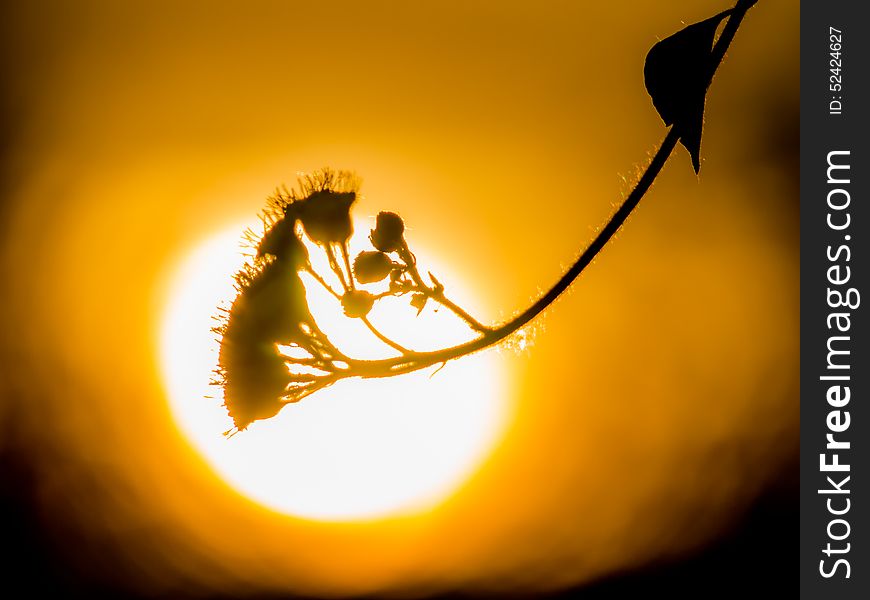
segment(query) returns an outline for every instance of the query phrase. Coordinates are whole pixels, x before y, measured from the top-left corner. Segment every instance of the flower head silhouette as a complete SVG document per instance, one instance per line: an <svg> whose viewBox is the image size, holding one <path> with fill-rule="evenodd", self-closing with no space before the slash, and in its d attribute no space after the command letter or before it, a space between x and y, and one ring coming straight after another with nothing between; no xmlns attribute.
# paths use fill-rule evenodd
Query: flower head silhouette
<svg viewBox="0 0 870 600"><path fill-rule="evenodd" d="M550 289L527 309L504 324L490 327L483 324L447 297L444 285L430 271L425 279L405 238L405 223L397 213L380 212L369 238L373 249L359 253L351 265L347 243L353 232L351 210L358 197L360 181L352 172L327 169L299 178L297 190L280 189L270 200L263 216L265 232L260 236L250 234L257 255L236 277L238 296L228 311L224 324L215 331L222 335L217 383L223 386L225 403L237 430L245 429L251 422L273 416L287 403L294 402L341 379L388 377L444 363L501 342L524 327L567 289L622 225L654 181L679 141L688 149L696 173L699 167L701 128L705 98L712 79L746 12L757 0L738 0L733 8L683 30L655 45L648 55L644 79L654 105L666 123L674 123L657 152L629 195L577 260ZM464 321L475 335L466 343L430 352L415 352L382 334L367 317L380 299L407 295L418 315L431 302L444 307ZM374 336L397 352L394 357L378 360L362 360L346 355L319 329L309 309L300 271L306 271L340 303L346 317L361 320ZM336 290L312 267L302 234L323 251L342 290ZM381 282L389 278L387 291L375 292L360 287ZM722 34L714 41L717 25L727 18ZM290 346L295 352L282 355L277 346Z"/></svg>

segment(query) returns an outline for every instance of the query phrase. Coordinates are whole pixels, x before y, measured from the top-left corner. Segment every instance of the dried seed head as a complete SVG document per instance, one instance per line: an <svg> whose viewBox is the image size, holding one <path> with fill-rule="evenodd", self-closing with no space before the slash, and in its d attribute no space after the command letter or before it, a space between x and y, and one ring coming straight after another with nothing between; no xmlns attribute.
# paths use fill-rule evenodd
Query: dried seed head
<svg viewBox="0 0 870 600"><path fill-rule="evenodd" d="M337 192L330 190L316 191L295 205L306 233L314 242L322 244L334 243L343 244L350 238L353 232L353 227L350 211L351 207L356 200L356 192Z"/></svg>
<svg viewBox="0 0 870 600"><path fill-rule="evenodd" d="M225 405L238 430L243 430L253 421L274 416L286 403L282 400L289 380L284 358L277 353L276 343L290 343L307 344L313 319L308 308L303 282L292 265L270 253L243 267L235 276L238 293L228 312L226 322L222 329L218 359L220 382L224 389Z"/></svg>
<svg viewBox="0 0 870 600"><path fill-rule="evenodd" d="M370 240L375 248L383 252L393 252L399 249L403 244L404 223L401 217L395 213L389 212L380 212L377 216L375 229L371 231Z"/></svg>
<svg viewBox="0 0 870 600"><path fill-rule="evenodd" d="M365 317L370 311L374 305L375 297L367 291L361 290L350 290L343 295L341 302L346 316L352 318L358 318Z"/></svg>
<svg viewBox="0 0 870 600"><path fill-rule="evenodd" d="M356 279L361 283L372 283L380 281L387 277L393 269L393 264L390 258L386 254L376 251L363 251L354 259L353 269Z"/></svg>
<svg viewBox="0 0 870 600"><path fill-rule="evenodd" d="M247 349L244 356L242 366L233 365L231 375L226 375L224 383L224 403L236 429L242 431L254 421L273 417L286 405L281 399L288 381L287 369L283 361L273 349L270 353L266 348Z"/></svg>
<svg viewBox="0 0 870 600"><path fill-rule="evenodd" d="M266 216L274 220L278 216L301 221L307 235L318 244L345 243L352 234L353 228L350 213L351 206L357 200L360 180L354 173L347 171L337 171L325 168L310 174L298 177L296 188L289 190L285 187L280 188L269 200Z"/></svg>

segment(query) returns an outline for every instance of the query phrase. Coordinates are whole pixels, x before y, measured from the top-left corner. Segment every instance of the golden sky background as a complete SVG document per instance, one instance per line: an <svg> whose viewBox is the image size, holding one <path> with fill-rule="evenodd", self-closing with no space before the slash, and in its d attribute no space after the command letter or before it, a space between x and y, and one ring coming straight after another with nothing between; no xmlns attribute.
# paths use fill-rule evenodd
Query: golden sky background
<svg viewBox="0 0 870 600"><path fill-rule="evenodd" d="M552 589L577 584L659 558L679 556L720 535L783 469L796 468L799 424L798 4L787 0L761 0L747 16L708 94L700 176L694 176L687 153L679 147L637 212L574 286L536 325L532 350L505 358L513 375L512 419L505 439L474 478L444 505L422 516L355 525L317 524L270 513L234 493L210 471L174 427L160 381L156 346L167 274L184 253L218 230L254 216L275 186L324 165L355 170L363 179L360 216L391 209L406 218L410 240L437 252L440 261L480 297L491 321L508 318L550 286L612 212L666 132L642 84L643 57L657 40L728 7L727 2L671 2L184 2L32 2L8 8L0 224L3 281L0 427L3 451L28 467L34 509L62 561L81 576L134 590L289 592L321 595L444 590Z"/></svg>

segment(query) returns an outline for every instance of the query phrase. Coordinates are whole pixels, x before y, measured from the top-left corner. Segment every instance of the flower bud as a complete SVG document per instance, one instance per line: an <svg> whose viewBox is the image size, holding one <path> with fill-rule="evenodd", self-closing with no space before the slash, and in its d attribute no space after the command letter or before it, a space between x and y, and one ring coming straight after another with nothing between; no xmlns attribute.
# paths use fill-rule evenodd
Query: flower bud
<svg viewBox="0 0 870 600"><path fill-rule="evenodd" d="M350 211L351 207L356 200L356 192L337 192L330 190L321 190L313 193L304 199L294 203L306 233L314 242L322 244L335 243L343 244L349 239L353 232L353 226Z"/></svg>
<svg viewBox="0 0 870 600"><path fill-rule="evenodd" d="M383 252L393 252L399 249L403 243L404 223L400 216L391 212L380 212L377 216L375 229L371 231L370 240L375 248Z"/></svg>
<svg viewBox="0 0 870 600"><path fill-rule="evenodd" d="M363 290L350 290L343 295L341 301L345 315L350 318L358 318L365 317L373 307L375 300L374 296L368 292Z"/></svg>
<svg viewBox="0 0 870 600"><path fill-rule="evenodd" d="M393 264L390 258L384 253L375 251L363 251L354 259L353 269L356 280L363 284L377 282L382 280L390 274L393 269Z"/></svg>

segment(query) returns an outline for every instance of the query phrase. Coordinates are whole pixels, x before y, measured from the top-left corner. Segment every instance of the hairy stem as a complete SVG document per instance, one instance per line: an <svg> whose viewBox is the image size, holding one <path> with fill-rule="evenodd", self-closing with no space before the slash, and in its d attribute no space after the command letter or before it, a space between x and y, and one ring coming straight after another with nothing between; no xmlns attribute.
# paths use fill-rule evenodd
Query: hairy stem
<svg viewBox="0 0 870 600"><path fill-rule="evenodd" d="M399 357L370 361L354 360L346 375L367 378L385 377L414 371L461 357L497 344L529 323L555 301L576 279L598 254L620 228L647 192L665 164L680 138L680 132L672 127L641 177L623 203L577 260L564 274L549 291L518 316L497 328L489 329L479 323L458 307L444 298L433 297L465 320L483 334L478 338L459 345L430 352L411 352ZM747 10L756 4L757 0L738 0L711 52L710 69L706 79L708 86L721 62ZM409 267L408 271L417 285L431 292L437 291L425 285L416 268L413 256L405 245L400 251L400 255Z"/></svg>
<svg viewBox="0 0 870 600"><path fill-rule="evenodd" d="M340 302L342 297L342 295L335 291L310 265L306 265L305 271L310 275L324 288L334 297Z"/></svg>
<svg viewBox="0 0 870 600"><path fill-rule="evenodd" d="M446 297L442 286L430 287L423 280L416 266L416 260L404 239L401 246L398 251L398 255L407 266L407 271L417 287L429 297L438 302L453 312L467 323L474 330L487 333L492 331L492 328L485 326L467 312Z"/></svg>
<svg viewBox="0 0 870 600"><path fill-rule="evenodd" d="M429 296L453 312L467 323L473 329L479 332L488 333L494 330L493 329L481 323L460 307L446 297L443 291L436 290Z"/></svg>
<svg viewBox="0 0 870 600"><path fill-rule="evenodd" d="M483 349L498 343L527 324L547 308L566 290L613 236L640 201L666 162L679 138L679 134L672 128L635 187L620 207L588 247L552 288L522 313L510 321L466 343L432 352L414 353L401 357L376 361L360 361L355 363L355 374L362 377L377 377L409 372L454 359Z"/></svg>
<svg viewBox="0 0 870 600"><path fill-rule="evenodd" d="M346 292L351 289L348 285L343 272L337 260L331 242L324 245L330 267L339 279L342 289Z"/></svg>
<svg viewBox="0 0 870 600"><path fill-rule="evenodd" d="M403 354L411 354L412 352L389 338L378 330L370 321L367 317L363 317L361 320L372 333L382 342ZM305 270L325 289L340 302L342 295L335 291L309 264ZM390 295L388 292L374 297L378 298ZM348 357L342 357L343 361Z"/></svg>
<svg viewBox="0 0 870 600"><path fill-rule="evenodd" d="M353 271L351 265L347 246L346 242L341 245L341 252L348 275L348 279L349 283L351 289L355 289L355 280Z"/></svg>

